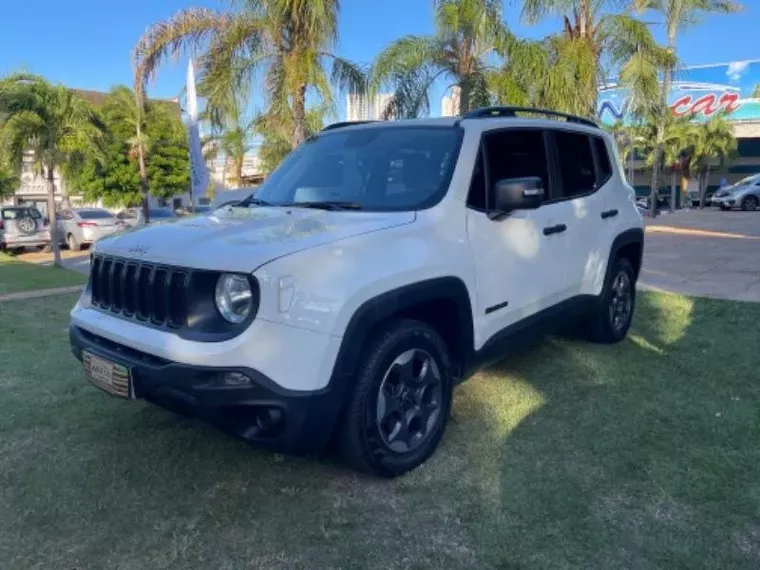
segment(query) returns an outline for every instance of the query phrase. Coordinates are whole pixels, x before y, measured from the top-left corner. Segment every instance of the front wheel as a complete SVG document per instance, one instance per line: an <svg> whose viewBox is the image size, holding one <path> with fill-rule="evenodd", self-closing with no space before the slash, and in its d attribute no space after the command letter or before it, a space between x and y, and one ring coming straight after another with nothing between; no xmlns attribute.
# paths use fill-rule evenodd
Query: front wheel
<svg viewBox="0 0 760 570"><path fill-rule="evenodd" d="M607 344L613 344L619 342L625 338L631 325L634 313L636 293L635 287L636 277L630 262L625 258L617 258L613 264L599 302L591 316L589 327L589 336L592 341Z"/></svg>
<svg viewBox="0 0 760 570"><path fill-rule="evenodd" d="M742 209L746 211L754 211L758 206L758 198L754 196L748 196L743 199L742 205Z"/></svg>
<svg viewBox="0 0 760 570"><path fill-rule="evenodd" d="M436 449L444 432L451 406L452 380L449 358L445 343L434 329L422 322L411 320L402 320L391 325L376 335L365 348L355 385L346 409L339 441L340 452L345 461L356 469L384 477L394 477L410 471L424 462Z"/></svg>

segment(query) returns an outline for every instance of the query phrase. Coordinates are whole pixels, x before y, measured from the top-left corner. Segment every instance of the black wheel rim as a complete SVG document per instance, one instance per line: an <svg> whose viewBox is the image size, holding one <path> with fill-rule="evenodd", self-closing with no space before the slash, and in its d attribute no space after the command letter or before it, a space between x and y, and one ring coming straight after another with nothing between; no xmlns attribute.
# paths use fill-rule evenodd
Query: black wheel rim
<svg viewBox="0 0 760 570"><path fill-rule="evenodd" d="M748 197L745 201L745 206L748 210L752 210L756 209L758 201L757 198L752 197Z"/></svg>
<svg viewBox="0 0 760 570"><path fill-rule="evenodd" d="M614 330L618 332L624 329L631 317L633 302L633 292L631 282L628 274L624 272L620 272L613 280L609 307L610 321Z"/></svg>
<svg viewBox="0 0 760 570"><path fill-rule="evenodd" d="M433 357L423 349L411 349L404 352L395 359L388 368L380 385L377 402L376 424L384 444L391 450L398 453L405 453L415 450L431 436L440 417L442 397L442 380L439 366Z"/></svg>

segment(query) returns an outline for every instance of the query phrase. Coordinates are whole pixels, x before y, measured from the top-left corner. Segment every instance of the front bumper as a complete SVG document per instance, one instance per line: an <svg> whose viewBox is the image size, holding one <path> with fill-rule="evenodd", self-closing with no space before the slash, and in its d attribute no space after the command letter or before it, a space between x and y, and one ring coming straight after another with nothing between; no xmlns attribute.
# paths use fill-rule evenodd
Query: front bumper
<svg viewBox="0 0 760 570"><path fill-rule="evenodd" d="M44 246L49 245L51 241L49 234L39 234L37 235L20 237L4 238L1 240L4 246L8 248L33 247Z"/></svg>
<svg viewBox="0 0 760 570"><path fill-rule="evenodd" d="M732 196L726 196L722 197L713 197L710 203L714 206L732 207L737 204L737 200Z"/></svg>
<svg viewBox="0 0 760 570"><path fill-rule="evenodd" d="M319 450L327 443L339 417L342 402L341 391L330 385L318 391L307 392L286 390L258 371L244 367L226 368L181 364L131 349L72 324L70 331L72 352L80 361L84 350L108 360L128 367L131 371L134 395L181 414L199 418L212 424L231 434L272 450L298 454ZM250 383L244 386L228 386L221 381L223 373L237 372L250 378Z"/></svg>

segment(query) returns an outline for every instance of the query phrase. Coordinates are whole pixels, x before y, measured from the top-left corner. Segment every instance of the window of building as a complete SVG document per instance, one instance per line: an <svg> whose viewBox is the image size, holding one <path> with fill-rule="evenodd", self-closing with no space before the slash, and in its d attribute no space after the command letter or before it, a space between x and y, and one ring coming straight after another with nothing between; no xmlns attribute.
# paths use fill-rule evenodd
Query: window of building
<svg viewBox="0 0 760 570"><path fill-rule="evenodd" d="M592 192L596 189L596 173L594 165L594 158L591 152L591 144L588 135L559 130L554 132L554 139L557 144L557 157L559 161L560 173L562 177L562 198L571 198Z"/></svg>

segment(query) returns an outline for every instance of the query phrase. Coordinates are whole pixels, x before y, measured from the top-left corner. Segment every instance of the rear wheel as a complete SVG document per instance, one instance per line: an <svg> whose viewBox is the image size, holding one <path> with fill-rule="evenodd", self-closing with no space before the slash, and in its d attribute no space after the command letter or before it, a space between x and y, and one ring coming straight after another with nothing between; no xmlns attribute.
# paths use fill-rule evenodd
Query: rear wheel
<svg viewBox="0 0 760 570"><path fill-rule="evenodd" d="M356 469L384 477L395 477L419 466L434 452L443 435L451 406L452 380L448 353L444 342L433 328L419 321L403 320L393 324L375 336L366 347L360 366L355 386L348 403L339 440L339 449L344 460Z"/></svg>
<svg viewBox="0 0 760 570"><path fill-rule="evenodd" d="M81 245L78 241L73 234L68 234L66 239L67 245L70 250L75 251L81 250Z"/></svg>
<svg viewBox="0 0 760 570"><path fill-rule="evenodd" d="M619 342L625 338L631 325L634 313L636 293L635 289L636 277L629 260L625 258L616 258L613 264L599 302L592 315L589 324L589 336L592 341L607 344L613 344Z"/></svg>
<svg viewBox="0 0 760 570"><path fill-rule="evenodd" d="M742 202L742 209L746 211L754 211L758 206L758 198L750 195L744 198Z"/></svg>

